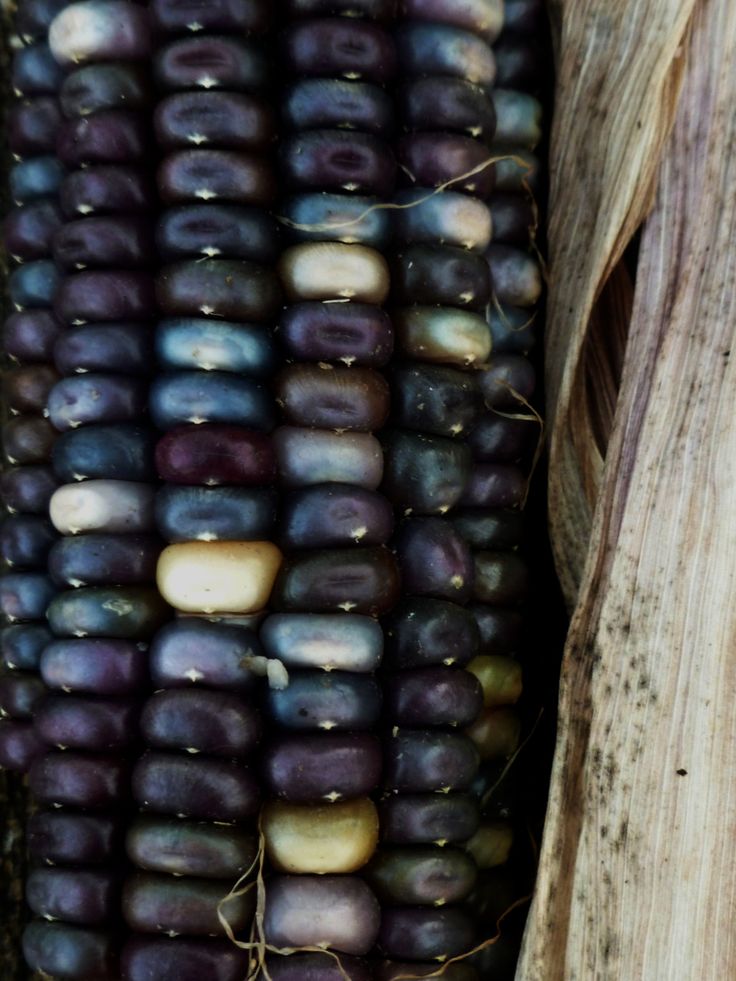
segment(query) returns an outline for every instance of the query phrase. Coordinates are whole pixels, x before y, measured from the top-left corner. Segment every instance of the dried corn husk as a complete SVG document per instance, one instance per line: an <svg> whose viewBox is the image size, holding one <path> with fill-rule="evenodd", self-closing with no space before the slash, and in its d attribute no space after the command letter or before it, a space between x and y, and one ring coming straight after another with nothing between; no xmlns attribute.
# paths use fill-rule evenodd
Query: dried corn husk
<svg viewBox="0 0 736 981"><path fill-rule="evenodd" d="M563 3L552 235L553 275L550 363L552 397L561 400L554 416L552 528L569 600L581 575L563 666L558 743L538 883L516 978L526 981L718 981L736 977L736 871L732 856L736 827L736 394L736 290L736 112L736 5L730 0L697 0L681 60L676 50L693 4L639 2L588 4L589 20L577 2ZM576 440L575 387L579 386L588 315L600 285L645 207L656 163L656 203L644 226L632 315L615 418L600 479L583 472L588 436ZM619 103L607 120L595 116L606 73L613 72L631 42L625 80L631 110ZM682 64L685 68L675 124L661 160L656 159ZM589 173L590 186L577 187L578 206L561 176L572 160L574 174ZM595 500L592 530L584 567L574 525L585 528ZM603 178L597 190L592 175L596 150L600 155ZM621 161L618 182L608 178L612 156ZM591 105L573 110L579 92L589 92ZM602 43L603 6L609 14L609 41ZM577 63L581 76L569 96L571 69ZM634 149L640 132L645 146Z"/></svg>
<svg viewBox="0 0 736 981"><path fill-rule="evenodd" d="M695 0L553 0L552 9L557 57L557 93L550 154L549 266L550 280L546 350L548 421L550 428L550 522L560 581L568 603L572 606L580 581L590 532L597 482L588 465L588 448L579 431L580 405L585 400L587 339L593 309L630 239L651 208L659 160L672 123L683 67L682 44Z"/></svg>

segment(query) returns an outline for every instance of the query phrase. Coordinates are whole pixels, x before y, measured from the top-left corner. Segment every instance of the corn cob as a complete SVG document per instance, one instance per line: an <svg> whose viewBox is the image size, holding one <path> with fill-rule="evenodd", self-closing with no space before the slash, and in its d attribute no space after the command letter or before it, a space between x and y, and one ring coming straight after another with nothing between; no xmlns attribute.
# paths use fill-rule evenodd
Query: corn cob
<svg viewBox="0 0 736 981"><path fill-rule="evenodd" d="M508 762L518 747L522 720L516 708L521 689L527 630L520 611L528 590L529 572L519 553L528 534L521 514L495 510L460 516L464 533L475 550L477 580L483 591L484 614L478 621L485 626L482 654L469 665L482 682L485 708L470 731L484 758L475 788L483 803L483 821L478 833L467 844L479 867L478 881L468 903L481 923L494 924L518 903L528 880L523 835L518 835L518 768L508 769ZM486 412L470 439L476 461L515 467L525 486L534 446L542 436L529 402L534 394L535 376L533 365L527 356L535 341L537 304L541 290L541 276L533 241L536 231L536 206L529 193L497 192L488 200L494 223L494 240L487 253L494 297L490 318L495 352L482 382ZM521 20L518 10L508 9L504 30L494 48L499 68L499 88L493 93L498 121L497 139L535 148L539 138L541 108L534 98L510 87L512 83L536 89L543 80L539 65L531 61L537 37L518 33ZM478 953L476 963L483 975L512 976L518 947L520 920L505 921L499 940ZM535 4L526 4L529 17Z"/></svg>
<svg viewBox="0 0 736 981"><path fill-rule="evenodd" d="M362 957L371 950L379 927L379 904L358 871L369 860L377 844L378 818L371 796L380 784L381 750L375 731L381 712L381 692L373 673L380 660L383 638L376 617L391 608L399 592L395 559L385 547L393 529L392 506L377 489L383 476L381 447L373 433L382 427L388 414L389 388L379 370L390 356L394 340L390 321L382 306L388 292L388 271L382 252L388 242L386 213L370 209L393 192L396 167L388 141L394 117L385 88L395 69L395 54L387 26L391 4L293 4L283 40L284 71L291 77L282 99L285 134L281 146L282 181L291 193L280 208L290 226L290 243L278 265L288 301L278 332L287 362L274 387L284 423L275 433L279 474L284 490L280 527L285 559L273 597L275 612L265 621L260 634L267 653L286 662L291 676L286 690L268 692L267 709L280 728L264 746L265 789L272 795L261 816L266 847L274 872L266 881L265 940L277 948L327 948L339 954L341 967L328 954L310 953L269 957L267 970L274 981L306 977L318 981L347 976L359 981L370 976Z"/></svg>
<svg viewBox="0 0 736 981"><path fill-rule="evenodd" d="M50 638L45 622L45 608L54 591L46 573L46 558L56 536L44 510L51 476L48 470L54 431L45 414L48 393L59 377L53 363L53 344L59 328L50 307L56 276L51 256L50 239L61 221L56 194L58 173L51 162L61 118L56 94L61 73L48 49L44 19L34 19L21 7L16 16L15 28L26 35L12 56L11 83L16 97L8 117L8 143L16 161L11 177L11 191L16 203L4 221L4 245L17 265L9 279L10 298L16 308L4 324L4 346L14 365L4 378L5 405L12 417L3 425L2 440L6 461L13 467L3 475L3 499L11 511L0 531L0 553L11 571L0 580L0 609L11 624L3 629L1 643L4 673L0 678L0 716L8 720L0 723L0 765L25 772L41 747L31 721L32 712L45 691L38 670L41 651ZM35 172L45 175L35 187L31 176Z"/></svg>
<svg viewBox="0 0 736 981"><path fill-rule="evenodd" d="M156 328L156 353L160 371L150 391L150 412L161 435L156 450L157 473L163 482L156 497L156 524L167 545L158 562L157 585L180 615L153 638L150 666L157 692L144 706L140 730L148 749L133 771L133 794L142 812L128 830L126 851L139 870L126 881L122 908L132 935L123 949L122 971L126 978L243 978L249 959L228 941L209 938L224 931L217 914L230 885L253 864L258 849L253 823L260 802L259 786L250 759L261 732L252 672L244 660L259 657L261 647L249 621L267 601L281 555L271 540L275 513L271 439L275 409L265 384L276 362L268 325L280 299L274 275L265 268L277 258L277 225L268 210L275 186L269 154L275 122L264 96L270 79L259 36L267 25L268 4L257 2L215 3L193 9L187 4L156 0L150 8L161 46L155 60L159 96L152 120L162 157L156 178L163 209L155 230L161 268L157 281L158 306L163 316ZM249 936L255 896L252 890L222 905L222 914L238 936ZM197 75L198 64L215 70Z"/></svg>
<svg viewBox="0 0 736 981"><path fill-rule="evenodd" d="M517 514L502 510L523 505L527 479L519 463L528 458L529 445L535 435L535 420L527 408L534 391L535 375L531 362L523 356L530 343L529 326L515 332L514 323L533 323L533 309L541 293L541 274L536 257L527 251L522 232L528 239L534 214L520 195L492 195L489 201L494 227L494 240L485 251L492 287L492 303L489 308L495 353L479 381L485 408L469 438L475 464L473 478L466 488L463 502L467 508L459 512L455 524L474 550L474 610L482 635L481 655L469 665L483 685L485 708L471 730L485 761L510 755L517 745L519 728L516 716L505 707L518 699L521 688L520 666L508 657L520 651L522 620L517 608L526 595L528 575L525 564L512 550L519 547L524 527ZM493 93L497 122L494 146L522 143L534 148L539 138L540 103L527 94L496 88Z"/></svg>
<svg viewBox="0 0 736 981"><path fill-rule="evenodd" d="M489 274L482 254L491 233L490 213L482 200L494 186L488 144L496 127L494 109L484 87L491 84L495 64L488 43L496 34L493 5L447 6L409 2L398 32L405 76L399 89L400 126L406 133L397 142L398 160L416 187L399 195L398 204L412 206L396 213L392 285L397 343L406 361L392 373L392 429L384 439L390 493L402 519L393 543L400 563L404 600L386 623L386 717L393 727L388 737L381 818L384 844L368 868L367 875L385 906L377 948L386 959L378 968L379 977L434 976L433 963L464 955L474 944L475 925L460 905L476 883L474 859L457 846L476 831L480 811L470 792L479 762L473 742L456 730L473 722L481 706L480 684L464 667L478 648L478 628L467 605L473 594L473 567L470 549L450 520L471 478L471 453L465 441L481 410L481 397L475 370L487 360L491 344L484 313L490 298ZM476 978L473 968L462 962L447 969L449 977ZM452 189L432 194L449 181Z"/></svg>
<svg viewBox="0 0 736 981"><path fill-rule="evenodd" d="M272 682L290 670L289 685L267 692L265 709L283 730L264 745L265 782L274 799L261 815L273 871L266 884L266 941L297 947L316 940L344 953L343 970L357 980L433 970L426 960L465 953L473 938L473 918L457 908L435 914L422 903L456 903L469 893L475 865L461 849L436 841L463 842L478 828L478 808L470 792L477 766L469 743L447 729L472 722L484 693L499 688L486 660L464 669L474 652L515 647L518 619L488 604L515 603L523 574L505 554L485 559L472 554L515 545L516 520L495 514L495 507L519 503L523 481L502 468L517 459L520 434L479 414L482 401L498 408L511 385L532 393L522 361L489 368L481 384L467 369L486 360L488 328L471 315L485 306L488 276L477 259L488 244L491 210L471 193L492 188L485 168L422 205L413 189L397 199L413 205L390 222L399 247L391 272L398 341L404 360L387 370L392 400L391 429L382 435L385 470L367 433L382 428L389 390L376 371L391 355L392 329L378 302L385 296L383 262L369 253L390 239L386 212L366 210L366 193L389 197L391 156L381 138L391 124L388 102L376 82L325 77L327 71L364 72L366 63L341 65L329 43L335 34L352 37L351 55L390 51L380 31L392 5L292 0L288 15L301 19L285 42L289 63L306 75L282 100L285 126L302 131L283 144L283 174L298 190L280 209L296 232L280 266L285 292L294 303L281 318L279 337L289 363L274 384L284 424L273 443L284 493L278 541L287 555L259 641L271 660ZM256 739L252 672L260 647L249 615L269 599L264 583L246 602L226 572L252 570L253 547L206 548L273 537L273 493L247 483L272 479L269 439L272 409L251 380L271 373L276 355L263 327L243 324L243 317L268 319L269 281L247 264L274 260L277 246L265 213L257 211L274 187L266 165L227 143L226 112L259 148L264 115L255 99L236 98L258 78L259 61L241 32L262 25L256 3L197 11L172 3L153 5L158 28L173 38L155 59L158 78L171 95L159 103L155 128L166 158L158 175L161 197L169 207L158 227L158 250L167 266L159 279L159 301L167 318L157 328L157 357L168 374L156 380L148 404L164 435L158 447L157 527L174 546L197 542L197 550L169 550L158 565L161 590L184 613L154 639L149 665L160 693L146 707L141 728L152 752L136 768L135 793L144 809L180 817L141 816L128 834L129 855L146 873L128 880L124 912L135 934L122 955L124 977L243 977L244 959L234 946L198 935L220 931L213 913L227 880L246 868L255 848L252 836L183 819L236 820L253 812L253 796L236 815L222 791L238 769L212 757L243 758ZM430 75L400 92L409 131L397 149L430 189L486 160L493 107L462 84L438 87ZM408 25L463 32L481 73L490 65L486 3L446 11L438 3L407 3ZM366 953L378 928L369 887L351 872L364 866L376 843L376 812L366 794L382 783L388 792L380 807L385 844L362 875L386 903L376 956L392 958L371 967L349 955ZM272 978L323 981L344 976L329 955L303 952L269 960ZM96 195L111 194L116 202L151 199L119 171L72 185L70 199L85 206ZM384 718L393 724L383 778L364 730L375 726L382 699L372 676L385 643ZM357 912L356 922L311 923L287 913L293 901L327 906L338 895ZM442 126L439 161L428 158L427 112L447 89L453 113L441 104L431 126ZM230 88L206 113L188 89L212 90L215 62ZM221 284L229 276L255 287L256 300L230 295ZM505 213L519 243L526 210L507 200ZM455 773L428 763L428 752L454 752ZM450 130L479 126L481 153ZM206 204L207 236L197 223L214 186L229 210ZM87 346L70 344L62 372L74 371ZM468 851L487 864L489 836L479 834ZM247 937L247 902L227 917ZM477 977L464 962L442 974L458 981ZM324 162L345 166L351 147L347 189ZM457 781L463 793L435 794L439 779ZM437 480L425 462L446 464L451 480ZM339 282L321 275L324 257L339 267ZM350 248L303 248L335 237ZM202 597L222 568L215 604ZM57 669L78 671L78 661L56 656ZM349 120L360 132L348 142L338 129ZM277 557L267 550L265 580L273 579ZM397 560L406 597L393 613L398 591ZM447 325L460 329L462 342L447 344ZM155 929L186 934L175 939L144 935ZM326 796L336 802L306 810L305 802ZM322 835L312 853L304 843L317 827ZM451 43L433 55L452 65ZM387 552L394 521L388 501L402 520ZM313 727L327 732L297 738L288 734ZM215 120L214 137L192 124ZM186 786L199 761L203 783ZM337 220L342 231L326 234L322 223ZM202 761L180 755L187 749L206 752ZM475 730L474 739L486 748L493 739ZM323 866L326 834L335 852ZM214 144L187 154L181 144ZM119 405L126 392L112 387L111 400ZM113 83L97 76L94 91ZM477 475L492 458L495 471ZM189 882L168 878L185 870ZM362 763L348 773L346 759Z"/></svg>
<svg viewBox="0 0 736 981"><path fill-rule="evenodd" d="M151 586L159 544L153 532L152 439L144 423L151 352L145 321L153 315L150 267L154 257L151 227L144 215L125 213L105 195L100 170L125 167L130 180L140 182L149 148L145 132L146 78L140 66L149 53L150 35L145 11L129 3L72 3L53 20L48 34L52 54L68 71L59 94L65 121L58 132L57 155L68 171L60 191L65 221L54 235L54 258L59 277L53 307L65 328L56 341L55 356L62 377L48 394L48 416L61 435L54 446L54 469L62 483L49 500L52 523L62 536L49 553L49 574L62 589L48 607L48 622L56 638L41 655L42 674L53 691L35 711L35 730L47 745L59 748L35 761L30 774L31 791L42 808L29 823L29 845L37 866L29 876L26 893L31 910L41 918L27 927L23 945L29 965L54 976L114 978L118 973L120 902L119 850L129 796L129 755L137 741L138 689L144 680L141 644L166 615L166 608ZM99 180L98 198L91 203L80 189L91 177Z"/></svg>

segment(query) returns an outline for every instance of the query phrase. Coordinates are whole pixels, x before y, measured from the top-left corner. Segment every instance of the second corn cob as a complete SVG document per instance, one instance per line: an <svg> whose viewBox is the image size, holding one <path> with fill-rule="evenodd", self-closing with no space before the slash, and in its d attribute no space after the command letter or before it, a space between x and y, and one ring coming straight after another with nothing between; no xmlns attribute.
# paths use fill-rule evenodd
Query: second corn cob
<svg viewBox="0 0 736 981"><path fill-rule="evenodd" d="M157 691L143 709L140 732L148 749L133 773L133 796L142 811L127 831L127 852L138 871L125 882L123 912L132 933L123 950L123 975L131 981L156 977L237 979L245 976L248 960L232 943L221 939L220 905L231 885L256 859L255 819L260 801L259 781L252 757L261 732L251 672L244 660L260 650L250 620L267 602L281 556L272 541L274 512L272 429L274 414L265 383L275 361L268 325L280 298L271 266L276 256L276 226L268 211L275 187L269 154L274 122L264 97L269 81L259 35L268 21L266 3L211 5L198 11L196 23L186 5L156 0L150 8L160 47L154 64L159 96L152 121L162 156L157 173L158 196L163 208L155 230L160 264L156 296L162 317L155 330L159 372L150 391L150 410L157 429L156 466L161 483L156 498L156 524L167 545L158 562L157 586L178 614L153 640L149 665ZM251 889L223 904L222 914L239 937L249 937L256 894ZM219 65L217 54L232 45L238 49L240 75L186 74L197 63Z"/></svg>

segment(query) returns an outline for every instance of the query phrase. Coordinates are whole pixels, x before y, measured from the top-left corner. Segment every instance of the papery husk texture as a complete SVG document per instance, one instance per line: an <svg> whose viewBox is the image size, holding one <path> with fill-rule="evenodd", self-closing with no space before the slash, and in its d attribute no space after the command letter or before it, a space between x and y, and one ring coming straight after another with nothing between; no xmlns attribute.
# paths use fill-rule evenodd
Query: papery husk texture
<svg viewBox="0 0 736 981"><path fill-rule="evenodd" d="M592 303L606 268L612 269L654 177L657 187L654 208L643 226L633 308L615 417L596 494L589 542L576 591L577 566L568 572L568 600L577 595L563 663L558 740L537 885L516 977L521 981L717 981L736 977L736 867L732 856L736 833L736 351L736 4L731 0L709 0L692 5L638 2L588 5L591 21L585 23L584 4L563 4L552 211L553 291L549 386L561 401L553 419L553 510L566 486L577 497L564 517L551 517L558 564L572 553L572 518L584 495L575 459L570 393L580 369L583 304ZM673 130L655 167L643 166L658 144L645 120L666 110L663 99L685 67ZM573 63L579 64L578 88L592 100L577 122L570 116L565 87ZM601 87L629 89L629 101L593 127ZM601 150L601 186L570 188L586 168L573 163L581 155L592 168L591 145ZM605 6L620 28L606 42L591 26ZM619 145L619 194L603 148ZM629 44L629 63L618 81L599 81L615 70ZM579 26L578 48L569 50L573 21ZM628 169L638 170L642 188L635 190ZM571 337L562 337L566 304ZM561 146L564 119L569 146Z"/></svg>

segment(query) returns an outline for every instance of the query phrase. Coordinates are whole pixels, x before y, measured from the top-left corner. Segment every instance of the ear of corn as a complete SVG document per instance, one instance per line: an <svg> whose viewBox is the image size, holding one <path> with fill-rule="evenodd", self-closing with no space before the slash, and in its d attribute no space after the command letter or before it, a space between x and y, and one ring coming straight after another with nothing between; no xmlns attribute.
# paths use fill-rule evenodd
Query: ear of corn
<svg viewBox="0 0 736 981"><path fill-rule="evenodd" d="M39 503L4 539L40 571L18 585L48 622L8 640L42 676L7 691L27 733L32 791L41 808L30 822L29 904L38 917L25 932L25 957L32 968L68 978L367 979L417 975L444 978L475 981L486 962L465 956L488 934L475 907L513 847L512 825L486 799L519 741L521 616L528 571L518 556L531 424L523 416L534 389L529 314L541 294L539 269L527 250L539 105L528 92L528 45L503 32L504 88L492 89L503 6L495 0L455 4L426 0L291 0L275 37L268 3L250 0L192 6L175 0L86 0L42 15L50 45L18 59L17 80L52 79L13 123L16 143L40 155L35 171L25 160L13 180L32 201L10 224L8 234L26 260L9 284L16 303L54 313L17 323L9 336L19 352L54 347L55 369L21 370L8 383L13 406L45 413L47 469L6 481L8 501L46 494L53 535ZM526 8L513 14L511 31L526 23ZM154 183L144 160L159 157Z"/></svg>

